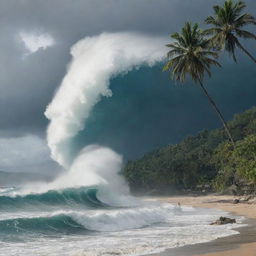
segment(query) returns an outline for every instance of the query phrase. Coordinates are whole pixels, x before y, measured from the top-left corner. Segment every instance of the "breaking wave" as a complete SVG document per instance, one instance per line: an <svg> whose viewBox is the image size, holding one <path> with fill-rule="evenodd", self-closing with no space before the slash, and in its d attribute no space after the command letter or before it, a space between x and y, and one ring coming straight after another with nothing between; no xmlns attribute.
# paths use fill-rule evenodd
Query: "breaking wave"
<svg viewBox="0 0 256 256"><path fill-rule="evenodd" d="M120 174L123 165L122 156L109 148L98 145L85 145L81 142L84 148L74 149L73 145L77 135L81 131L86 132L86 123L93 107L104 97L111 97L110 80L114 77L124 74L143 65L152 66L163 60L166 53L164 38L148 36L134 33L104 33L98 36L90 37L81 40L73 46L71 50L72 60L65 76L56 94L44 113L50 122L47 132L47 139L51 152L52 158L66 170L52 182L27 184L21 188L0 188L0 255L32 255L75 255L80 247L79 255L141 255L163 250L167 248L208 241L233 234L238 232L231 230L234 225L226 227L217 227L208 225L222 213L216 211L173 206L165 203L143 201L130 196L129 189L124 179Z"/></svg>
<svg viewBox="0 0 256 256"><path fill-rule="evenodd" d="M165 45L166 39L161 37L154 37L133 33L104 33L98 36L88 37L77 42L71 49L72 61L59 89L51 102L45 112L46 117L50 120L50 124L48 128L47 135L48 144L51 150L52 158L65 168L69 168L73 158L71 143L73 138L77 135L79 131L84 130L86 123L92 109L99 100L103 97L111 97L112 93L110 86L110 79L121 74L143 65L152 66L163 60L166 53Z"/></svg>
<svg viewBox="0 0 256 256"><path fill-rule="evenodd" d="M12 196L4 195L0 196L0 210L6 210L10 208L19 208L23 209L26 207L34 207L32 208L39 207L40 205L47 206L68 206L72 207L77 206L82 206L88 208L98 208L107 207L107 205L99 200L97 197L98 188L68 188L60 191L56 190L51 190L41 194L32 194Z"/></svg>

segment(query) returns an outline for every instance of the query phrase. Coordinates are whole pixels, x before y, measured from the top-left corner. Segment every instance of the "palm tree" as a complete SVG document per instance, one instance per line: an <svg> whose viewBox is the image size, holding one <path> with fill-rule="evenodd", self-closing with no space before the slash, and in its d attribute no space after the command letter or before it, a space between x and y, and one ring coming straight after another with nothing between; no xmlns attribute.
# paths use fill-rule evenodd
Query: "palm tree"
<svg viewBox="0 0 256 256"><path fill-rule="evenodd" d="M247 55L256 63L256 59L251 55L249 51L245 49L238 39L238 38L249 39L256 39L256 35L248 31L243 29L244 26L252 24L256 25L256 21L255 17L250 14L246 13L242 13L246 5L243 1L239 1L235 2L232 0L226 0L223 6L217 5L213 7L214 11L214 16L210 16L206 18L205 23L212 25L212 28L205 30L205 33L212 36L211 40L213 44L218 50L223 49L227 50L236 62L236 57L235 52L236 48L240 49Z"/></svg>
<svg viewBox="0 0 256 256"><path fill-rule="evenodd" d="M209 40L204 37L202 29L201 31L197 23L193 25L187 21L185 25L180 33L175 33L171 35L171 38L176 40L166 46L172 49L167 53L168 60L166 64L163 69L165 71L170 71L171 74L176 81L183 82L186 80L187 75L189 75L195 83L199 85L208 99L213 108L216 112L222 122L229 139L234 146L234 141L232 137L226 122L222 114L212 98L207 91L203 84L204 76L206 72L211 77L211 73L210 69L212 65L220 67L221 65L216 60L219 54L212 50L209 44Z"/></svg>

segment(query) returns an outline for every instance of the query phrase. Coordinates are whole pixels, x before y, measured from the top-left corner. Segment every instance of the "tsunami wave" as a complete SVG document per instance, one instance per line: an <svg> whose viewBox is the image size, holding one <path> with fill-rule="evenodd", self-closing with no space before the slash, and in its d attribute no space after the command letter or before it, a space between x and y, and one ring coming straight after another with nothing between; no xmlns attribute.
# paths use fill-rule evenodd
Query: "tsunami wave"
<svg viewBox="0 0 256 256"><path fill-rule="evenodd" d="M45 203L50 204L52 200L63 204L68 201L78 203L79 200L87 200L87 204L94 202L95 205L100 203L106 205L117 207L130 207L137 206L141 201L131 196L130 197L129 188L120 172L122 165L122 157L109 148L95 145L89 145L84 148L76 158L68 170L51 182L47 183L31 183L26 185L19 189L9 190L8 196L14 197L13 201L19 203L24 199L39 199ZM93 200L91 191L96 191ZM0 193L0 200L4 194ZM6 200L7 203L9 200L11 205L11 199ZM50 195L55 195L55 197L48 196ZM71 190L73 194L71 196Z"/></svg>
<svg viewBox="0 0 256 256"><path fill-rule="evenodd" d="M67 169L68 169L73 161L71 142L78 132L85 129L86 124L86 120L95 104L103 97L111 97L112 93L110 86L110 79L121 74L143 65L152 66L163 60L166 53L165 45L166 39L159 37L154 37L133 33L104 33L98 36L88 37L77 42L71 49L72 60L67 72L57 92L52 101L48 106L45 112L46 116L50 121L47 133L47 139L51 152L52 158Z"/></svg>
<svg viewBox="0 0 256 256"><path fill-rule="evenodd" d="M167 214L169 217L169 210L151 206L144 207L142 202L129 195L129 189L124 179L120 174L122 166L122 157L111 149L97 145L87 145L77 153L73 154L72 143L78 132L85 129L87 120L93 107L103 97L111 97L110 80L114 77L128 72L143 65L152 66L163 60L166 53L165 46L165 39L158 37L154 37L133 33L104 33L98 36L88 37L76 43L71 49L72 60L65 76L59 88L45 112L46 116L50 121L47 131L47 139L52 158L66 169L65 173L49 183L29 184L18 191L14 190L8 195L1 194L0 199L1 210L18 208L26 212L24 216L12 214L6 219L1 220L0 229L12 232L16 230L31 231L36 230L41 232L56 230L56 232L65 232L71 228L71 230L115 231L142 227L165 221ZM56 206L61 206L63 213L55 213ZM38 214L45 206L47 210L45 213Z"/></svg>
<svg viewBox="0 0 256 256"><path fill-rule="evenodd" d="M99 195L102 201L108 204L118 206L130 206L136 204L136 200L129 196L129 189L124 179L120 174L122 166L122 157L111 149L97 145L87 145L77 153L73 151L72 142L78 133L86 128L86 121L89 116L92 109L95 105L103 97L111 97L110 80L114 77L128 72L143 65L152 66L163 60L166 53L165 44L165 39L161 37L154 37L133 33L104 33L100 35L83 39L76 43L71 49L72 60L69 66L66 74L59 88L45 112L46 116L50 121L47 131L47 140L51 153L53 159L66 169L66 173L51 183L39 186L27 188L26 193L36 192L43 193L50 190L56 190L68 188L75 188L93 186L99 187Z"/></svg>
<svg viewBox="0 0 256 256"><path fill-rule="evenodd" d="M208 209L197 209L190 207L176 206L159 201L137 199L130 195L129 188L121 174L123 163L122 156L111 149L100 145L84 145L78 149L73 148L76 137L80 131L86 132L86 122L94 106L104 97L111 97L112 93L110 81L113 77L124 74L143 65L152 66L163 60L166 54L165 39L133 33L104 33L98 36L90 37L81 40L73 46L71 50L72 60L65 76L59 88L45 112L46 116L50 122L47 131L47 141L51 151L51 157L66 170L53 181L27 184L22 187L0 188L0 255L21 256L48 255L62 255L66 256L77 255L95 256L110 255L142 255L163 251L168 248L209 241L218 238L238 233L231 229L240 225L228 225L224 227L208 225L224 213Z"/></svg>

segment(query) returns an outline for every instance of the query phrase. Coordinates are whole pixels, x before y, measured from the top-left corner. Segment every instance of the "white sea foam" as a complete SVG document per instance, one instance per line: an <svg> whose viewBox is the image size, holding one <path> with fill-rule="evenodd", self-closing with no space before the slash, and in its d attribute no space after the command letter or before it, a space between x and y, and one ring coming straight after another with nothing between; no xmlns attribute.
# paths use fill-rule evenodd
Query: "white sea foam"
<svg viewBox="0 0 256 256"><path fill-rule="evenodd" d="M164 206L163 208L149 207L141 207L129 209L116 210L108 211L98 211L94 213L84 214L79 213L75 212L70 214L74 220L85 227L87 229L97 231L115 231L128 230L140 228L152 225L151 224L168 222L168 221L173 214L173 206Z"/></svg>
<svg viewBox="0 0 256 256"><path fill-rule="evenodd" d="M162 251L168 248L209 241L218 238L238 233L232 229L238 225L212 226L208 224L224 213L219 211L179 207L152 202L143 202L129 196L129 190L124 180L119 174L122 164L122 157L109 148L92 145L85 147L75 158L71 153L72 149L71 142L78 132L86 128L86 121L94 105L103 97L110 97L112 93L109 84L111 78L141 65L152 65L162 60L166 53L165 44L165 39L130 33L105 33L98 36L82 39L71 48L72 61L58 91L49 105L45 113L50 122L47 133L48 144L53 158L68 171L51 183L31 184L18 191L7 191L9 195L23 195L31 193L43 193L49 190L58 190L69 188L94 186L99 188L98 197L101 201L114 206L129 206L128 208L110 209L84 210L80 208L69 210L62 210L53 212L48 209L41 212L36 211L8 212L4 213L2 220L20 218L54 217L61 214L69 216L87 230L96 231L93 235L63 235L54 237L37 237L36 233L26 242L9 243L4 240L0 240L0 255L19 256L45 255L58 256L78 256L142 255ZM22 239L28 239L25 235Z"/></svg>
<svg viewBox="0 0 256 256"><path fill-rule="evenodd" d="M111 78L120 74L131 70L142 65L152 66L163 59L166 54L166 46L165 48L166 39L161 37L154 37L133 33L104 33L98 36L88 37L77 42L71 49L72 61L58 91L47 108L45 115L50 121L47 134L47 138L53 159L66 168L68 168L73 160L70 153L70 142L77 133L85 128L86 120L95 104L103 97L109 97L113 94L109 87Z"/></svg>
<svg viewBox="0 0 256 256"><path fill-rule="evenodd" d="M122 255L126 256L143 255L163 251L168 248L180 247L185 245L206 242L222 237L238 234L238 232L231 229L241 226L237 224L218 226L209 225L209 223L222 215L228 215L225 212L208 209L178 208L169 204L149 203L142 207L130 209L108 210L95 210L90 212L76 211L59 211L45 215L39 214L40 217L47 217L56 216L62 214L67 215L86 228L95 231L101 231L90 235L84 235L62 236L62 238L50 238L44 237L24 243L9 244L4 242L0 242L0 255L21 256L48 255L55 256L59 255L68 256L99 256Z"/></svg>
<svg viewBox="0 0 256 256"><path fill-rule="evenodd" d="M72 60L65 76L56 94L46 109L45 114L50 121L47 131L47 139L51 152L52 158L65 168L67 172L49 184L30 184L21 192L15 193L42 193L52 189L57 190L71 187L92 186L97 186L101 188L98 194L102 201L112 205L124 206L136 204L136 200L129 196L129 190L124 180L119 174L122 164L122 157L108 148L95 145L90 145L81 150L77 156L72 155L72 141L79 131L84 130L86 125L86 121L94 105L103 97L109 97L113 94L110 88L110 79L118 75L129 71L142 65L152 66L163 59L166 55L165 38L159 37L153 37L136 33L104 33L100 35L83 39L76 43L71 49Z"/></svg>
<svg viewBox="0 0 256 256"><path fill-rule="evenodd" d="M122 157L118 154L109 148L97 146L98 145L89 145L83 149L73 162L69 170L58 177L54 181L47 183L44 182L27 184L22 188L8 192L7 195L13 197L18 196L24 196L30 194L40 194L52 190L56 190L60 191L67 188L94 187L98 189L97 196L100 201L111 206L121 206L125 207L137 206L143 202L129 195L129 188L125 181L123 176L120 175L120 171L122 166Z"/></svg>

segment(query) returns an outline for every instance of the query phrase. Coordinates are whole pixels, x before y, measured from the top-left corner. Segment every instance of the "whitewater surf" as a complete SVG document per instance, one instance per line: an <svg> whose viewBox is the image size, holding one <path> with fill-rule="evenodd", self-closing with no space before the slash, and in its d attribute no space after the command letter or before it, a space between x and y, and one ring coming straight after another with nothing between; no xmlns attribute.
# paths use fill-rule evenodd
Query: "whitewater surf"
<svg viewBox="0 0 256 256"><path fill-rule="evenodd" d="M16 195L2 192L0 199L0 255L20 256L51 255L62 255L67 256L74 255L95 255L99 256L106 255L143 255L189 244L205 242L221 237L232 235L238 233L232 229L240 225L212 226L208 224L221 216L223 212L206 209L195 209L191 207L180 207L153 201L136 201L138 205L127 207L108 204L100 198L100 188L82 187L75 189L53 190L40 194L31 193L20 195L16 190Z"/></svg>
<svg viewBox="0 0 256 256"><path fill-rule="evenodd" d="M209 224L224 213L217 211L175 206L150 200L142 200L131 196L127 184L120 173L123 165L122 156L111 149L100 145L85 145L81 148L77 147L75 142L80 131L86 131L86 122L94 106L104 97L112 97L111 82L112 77L122 76L125 80L125 74L133 69L143 66L152 66L162 61L166 54L165 39L132 33L105 33L98 36L85 38L74 45L71 50L72 61L63 80L52 101L47 108L45 114L50 121L47 133L47 139L52 158L66 170L63 174L50 183L36 183L17 188L1 188L0 193L0 255L19 256L58 256L74 256L143 255L164 250L170 248L208 241L237 233L232 229L238 225L210 226Z"/></svg>

